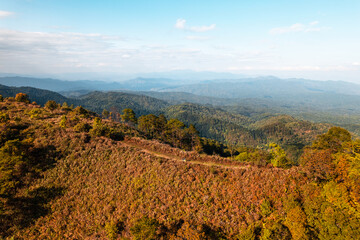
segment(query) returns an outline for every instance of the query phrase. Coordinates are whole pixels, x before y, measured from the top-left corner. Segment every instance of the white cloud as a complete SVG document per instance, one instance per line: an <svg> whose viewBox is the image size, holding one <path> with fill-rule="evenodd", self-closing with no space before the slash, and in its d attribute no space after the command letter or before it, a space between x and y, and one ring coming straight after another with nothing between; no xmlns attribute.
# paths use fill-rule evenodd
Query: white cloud
<svg viewBox="0 0 360 240"><path fill-rule="evenodd" d="M124 41L122 37L109 35L95 34L87 34L68 32L55 33L43 32L27 32L4 29L0 29L0 72L5 72L24 73L28 74L35 73L84 72L128 72L151 71L164 71L181 66L185 68L194 68L194 62L198 62L196 68L201 69L206 68L210 58L214 66L218 66L218 58L203 52L199 49L189 48L180 45L170 46L166 45L144 46L144 42L130 41Z"/></svg>
<svg viewBox="0 0 360 240"><path fill-rule="evenodd" d="M175 28L184 30L194 32L205 32L210 31L216 28L216 24L212 24L207 26L195 26L187 27L186 24L186 20L184 19L177 19L175 26Z"/></svg>
<svg viewBox="0 0 360 240"><path fill-rule="evenodd" d="M313 26L319 24L319 21L314 21L309 24L309 25Z"/></svg>
<svg viewBox="0 0 360 240"><path fill-rule="evenodd" d="M360 62L353 62L352 65L355 66L360 66Z"/></svg>
<svg viewBox="0 0 360 240"><path fill-rule="evenodd" d="M176 21L175 28L180 29L184 29L185 28L186 20L184 19L179 19Z"/></svg>
<svg viewBox="0 0 360 240"><path fill-rule="evenodd" d="M4 11L0 10L0 18L4 18L10 16L14 14L13 12Z"/></svg>
<svg viewBox="0 0 360 240"><path fill-rule="evenodd" d="M319 27L313 27L319 24L319 21L314 21L306 25L301 23L297 23L290 26L284 27L279 27L270 29L270 34L274 34L272 35L279 34L289 33L294 32L292 33L299 32L318 32L323 30L327 28Z"/></svg>

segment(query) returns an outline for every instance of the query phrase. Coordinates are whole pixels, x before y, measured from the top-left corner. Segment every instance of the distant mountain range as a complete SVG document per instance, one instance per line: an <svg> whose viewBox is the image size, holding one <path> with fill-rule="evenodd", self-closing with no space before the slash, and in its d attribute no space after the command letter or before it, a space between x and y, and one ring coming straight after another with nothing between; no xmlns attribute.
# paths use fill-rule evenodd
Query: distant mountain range
<svg viewBox="0 0 360 240"><path fill-rule="evenodd" d="M55 79L47 78L39 78L19 77L14 76L10 77L0 77L0 84L8 86L17 87L31 87L59 92L66 92L86 90L89 91L99 91L122 90L147 91L153 90L157 90L181 85L180 81L174 81L170 79L156 78L158 79L146 78L138 78L129 80L122 82L115 82L93 81L88 80L72 81L67 81Z"/></svg>
<svg viewBox="0 0 360 240"><path fill-rule="evenodd" d="M266 77L231 79L214 79L198 81L190 85L188 80L176 80L165 78L136 78L121 82L89 81L91 80L70 81L47 78L16 77L13 76L9 77L0 77L0 84L17 87L31 87L58 92L67 97L77 98L95 91L104 91L125 92L137 95L145 95L165 101L171 104L178 104L187 102L206 105L221 106L239 106L267 111L289 114L324 112L340 115L347 114L360 114L360 85L352 83L339 81L316 81L301 79L281 79L274 77Z"/></svg>

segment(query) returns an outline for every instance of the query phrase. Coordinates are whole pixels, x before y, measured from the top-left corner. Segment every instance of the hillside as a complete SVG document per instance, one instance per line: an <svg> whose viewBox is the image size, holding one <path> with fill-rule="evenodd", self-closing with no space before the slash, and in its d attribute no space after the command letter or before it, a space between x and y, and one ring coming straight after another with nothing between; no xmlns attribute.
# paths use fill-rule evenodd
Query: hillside
<svg viewBox="0 0 360 240"><path fill-rule="evenodd" d="M199 131L201 136L217 140L230 145L239 146L248 146L252 147L261 146L274 142L281 145L293 158L296 161L304 146L308 145L315 140L316 136L325 132L332 126L329 124L317 124L306 121L296 119L287 115L276 115L259 113L248 117L237 113L230 113L219 108L215 108L192 104L173 105L166 109L166 116L170 118L176 118L188 124L193 124ZM249 109L243 109L244 114Z"/></svg>
<svg viewBox="0 0 360 240"><path fill-rule="evenodd" d="M359 234L360 219L359 172L360 155L358 148L359 142L351 140L349 132L339 128L333 128L326 134L320 136L306 151L301 159L301 167L275 168L270 165L260 166L184 151L156 141L144 139L139 131L128 125L113 122L105 119L101 121L85 109L77 108L73 110L66 108L51 109L7 99L0 104L1 113L0 180L0 222L0 234L4 237L19 239L77 238L122 239L355 239Z"/></svg>
<svg viewBox="0 0 360 240"><path fill-rule="evenodd" d="M2 85L0 85L0 94L4 97L15 97L16 94L20 92L27 94L31 97L32 100L37 102L38 104L43 105L48 101L50 100L54 100L60 103L67 102L70 104L77 103L77 101L73 99L69 99L55 92L29 87L10 87Z"/></svg>
<svg viewBox="0 0 360 240"><path fill-rule="evenodd" d="M117 92L93 92L88 94L81 97L80 102L83 106L88 108L96 112L101 113L105 109L109 110L109 111L121 113L124 108L130 108L134 110L136 114L140 115L151 114L149 113L157 114L162 113L162 109L163 109L170 105L165 101L150 97L147 96L134 94Z"/></svg>
<svg viewBox="0 0 360 240"><path fill-rule="evenodd" d="M153 113L155 114L162 113L161 110L169 106L168 102L154 98L142 95L136 94L117 92L93 92L83 95L79 98L69 98L55 92L31 87L11 87L0 85L0 94L6 97L15 97L16 93L22 92L28 94L31 100L36 102L41 105L43 105L50 100L54 100L61 104L65 102L69 105L73 104L76 106L85 106L89 109L98 113L101 114L104 109L107 109L114 112L121 113L123 109L131 107L138 115Z"/></svg>
<svg viewBox="0 0 360 240"><path fill-rule="evenodd" d="M81 105L99 114L105 109L112 112L112 119L120 121L122 112L125 108L131 108L138 117L143 115L152 114L158 115L163 113L169 118L175 118L180 120L188 125L193 124L200 133L200 136L212 139L233 146L245 146L249 147L264 146L272 142L279 144L283 147L295 162L296 162L303 148L314 140L316 135L320 134L326 131L331 126L328 124L316 124L306 121L302 121L288 116L276 117L280 114L266 112L270 109L256 110L251 108L238 106L217 108L210 106L205 106L187 103L175 105L172 105L165 101L150 97L138 94L117 92L93 92L85 95L80 98L66 98L56 93L44 90L29 88L4 87L0 91L6 96L15 96L16 92L23 90L29 94L31 100L43 105L47 100L54 99L61 103L65 102L77 106ZM357 131L356 125L348 125L350 130ZM220 154L224 150L220 150L216 152Z"/></svg>
<svg viewBox="0 0 360 240"><path fill-rule="evenodd" d="M7 86L18 87L31 87L53 91L58 92L64 91L85 90L93 90L91 91L100 90L107 90L122 89L121 84L117 83L112 83L100 81L90 81L86 80L74 81L67 81L55 79L47 78L41 78L21 77L13 76L11 77L0 77L0 83Z"/></svg>

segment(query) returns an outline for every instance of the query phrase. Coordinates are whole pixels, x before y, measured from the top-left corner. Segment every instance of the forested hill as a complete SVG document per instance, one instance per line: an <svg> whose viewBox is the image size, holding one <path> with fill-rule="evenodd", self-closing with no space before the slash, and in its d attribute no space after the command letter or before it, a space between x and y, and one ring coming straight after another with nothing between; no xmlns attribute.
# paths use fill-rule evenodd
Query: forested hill
<svg viewBox="0 0 360 240"><path fill-rule="evenodd" d="M5 97L15 97L16 94L20 92L28 94L31 98L32 100L37 102L38 104L43 105L49 100L53 100L60 103L66 102L70 103L78 104L78 102L74 99L69 99L55 92L50 91L36 88L28 87L10 87L2 85L0 85L0 94Z"/></svg>
<svg viewBox="0 0 360 240"><path fill-rule="evenodd" d="M7 86L18 87L22 87L24 86L31 87L53 91L59 92L63 91L86 90L91 90L93 91L98 90L102 90L121 89L122 84L116 83L112 83L100 81L88 81L84 80L80 81L67 81L55 79L47 78L38 78L24 77L20 77L14 76L16 77L0 77L0 83Z"/></svg>
<svg viewBox="0 0 360 240"><path fill-rule="evenodd" d="M84 106L96 112L101 113L105 109L109 110L109 111L121 113L124 108L130 108L134 110L136 114L140 115L151 114L149 113L158 114L162 113L162 110L171 105L165 101L150 97L142 95L126 93L116 92L92 92L92 93L85 95L80 98L80 103Z"/></svg>
<svg viewBox="0 0 360 240"><path fill-rule="evenodd" d="M203 154L201 148L185 151L167 144L194 147L198 144L196 132L191 126L186 127L179 121L151 115L139 119L136 128L130 115L123 116L125 123L114 122L109 119L102 119L83 108L61 107L52 101L47 103L45 108L29 103L26 94L19 94L14 98L0 99L0 237L7 239L161 239L305 239L357 239L360 234L360 141L351 139L351 134L344 129L333 127L328 132L317 137L301 156L299 166L290 165L282 149L272 144L268 150L253 149L243 152L237 160ZM160 126L159 131L153 126Z"/></svg>
<svg viewBox="0 0 360 240"><path fill-rule="evenodd" d="M100 114L105 109L112 111L115 113L122 113L122 110L126 108L130 108L134 110L137 115L142 115L151 113L158 114L163 112L161 111L170 105L165 101L143 95L117 92L92 92L79 98L67 98L58 93L51 91L28 87L11 87L0 85L0 94L6 97L15 97L16 93L22 92L28 94L31 100L43 106L48 100L54 100L61 104L65 102L69 105L73 104L75 106L86 106L87 108Z"/></svg>
<svg viewBox="0 0 360 240"><path fill-rule="evenodd" d="M237 146L252 146L254 147L264 145L273 142L280 144L296 160L303 147L309 144L314 140L316 136L327 131L332 126L329 124L312 123L308 121L299 120L287 115L258 114L250 117L225 111L222 109L186 103L188 104L173 105L166 109L166 116L172 118L176 118L188 124L193 124L199 131L202 136L220 141L227 144Z"/></svg>

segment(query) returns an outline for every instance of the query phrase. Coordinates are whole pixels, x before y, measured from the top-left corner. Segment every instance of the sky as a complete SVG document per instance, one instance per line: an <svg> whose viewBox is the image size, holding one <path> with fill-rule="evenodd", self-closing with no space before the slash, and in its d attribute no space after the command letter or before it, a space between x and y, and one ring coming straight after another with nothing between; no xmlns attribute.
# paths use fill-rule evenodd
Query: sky
<svg viewBox="0 0 360 240"><path fill-rule="evenodd" d="M282 77L293 77L320 80L340 80L360 83L360 0L254 0L250 1L228 0L180 0L174 1L154 0L0 0L0 73L30 74L99 73L131 74L180 70L227 72L248 75L272 75Z"/></svg>

